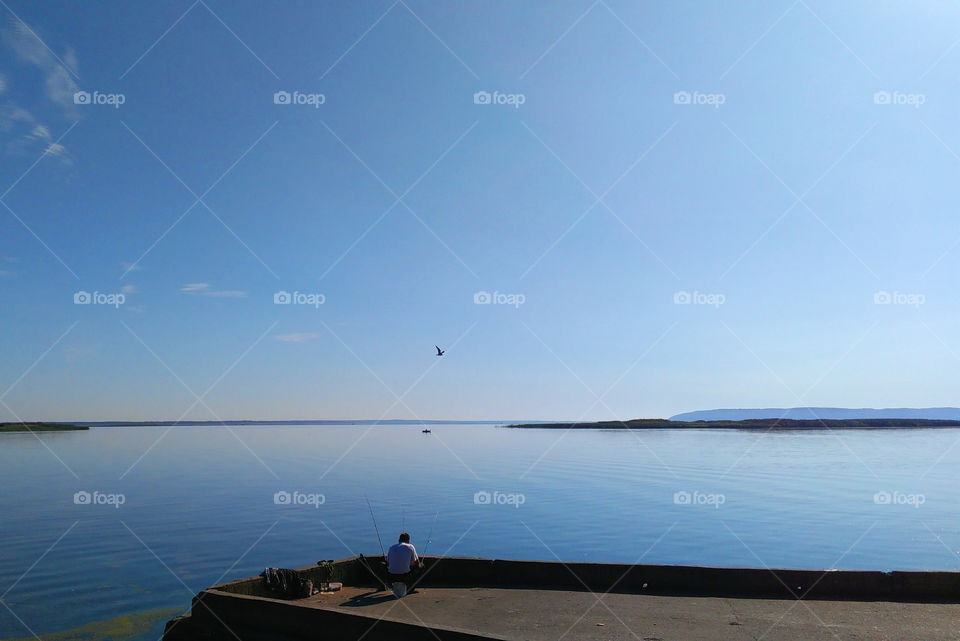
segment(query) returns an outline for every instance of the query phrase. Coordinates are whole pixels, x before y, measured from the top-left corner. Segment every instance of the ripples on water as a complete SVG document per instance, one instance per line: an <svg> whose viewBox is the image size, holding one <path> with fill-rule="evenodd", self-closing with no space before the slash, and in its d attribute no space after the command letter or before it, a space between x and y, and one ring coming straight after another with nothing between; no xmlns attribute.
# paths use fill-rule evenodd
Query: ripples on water
<svg viewBox="0 0 960 641"><path fill-rule="evenodd" d="M365 498L372 503L385 546L404 528L422 552L437 513L429 554L553 560L858 569L958 569L960 492L956 485L960 429L776 433L661 430L643 432L522 430L485 426L435 426L428 436L418 426L276 427L95 428L87 432L0 435L0 544L0 595L23 621L0 609L0 638L38 635L129 612L188 605L192 594L216 581L256 574L266 566L293 566L379 550ZM72 497L79 490L124 494L124 506L75 505ZM274 504L276 491L322 493L327 501L319 507ZM523 494L523 505L476 505L473 496L479 491ZM675 504L675 493L682 492L722 505ZM892 504L875 503L876 492L889 492ZM157 638L159 626L143 638Z"/></svg>

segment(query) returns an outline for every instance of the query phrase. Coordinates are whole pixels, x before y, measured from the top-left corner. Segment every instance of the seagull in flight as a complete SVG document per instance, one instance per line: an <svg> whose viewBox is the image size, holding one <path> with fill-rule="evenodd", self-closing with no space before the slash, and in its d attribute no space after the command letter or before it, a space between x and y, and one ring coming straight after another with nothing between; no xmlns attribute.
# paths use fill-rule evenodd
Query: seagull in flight
<svg viewBox="0 0 960 641"><path fill-rule="evenodd" d="M442 356L445 354L445 350L441 350L438 346L435 345L437 352L436 356Z"/></svg>

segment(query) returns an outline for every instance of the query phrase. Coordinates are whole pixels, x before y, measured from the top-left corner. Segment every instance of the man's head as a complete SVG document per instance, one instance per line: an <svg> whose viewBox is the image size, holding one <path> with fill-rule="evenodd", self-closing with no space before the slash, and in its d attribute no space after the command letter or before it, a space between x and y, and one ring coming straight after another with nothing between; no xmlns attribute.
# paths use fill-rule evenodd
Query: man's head
<svg viewBox="0 0 960 641"><path fill-rule="evenodd" d="M400 534L399 538L399 542L402 543L409 543L410 541L410 536L408 533L404 532Z"/></svg>

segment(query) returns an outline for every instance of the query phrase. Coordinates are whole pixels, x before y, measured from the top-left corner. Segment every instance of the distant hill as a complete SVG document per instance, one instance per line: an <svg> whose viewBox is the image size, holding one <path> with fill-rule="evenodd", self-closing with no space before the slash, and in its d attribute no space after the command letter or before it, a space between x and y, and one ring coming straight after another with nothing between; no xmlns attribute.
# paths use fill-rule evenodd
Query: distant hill
<svg viewBox="0 0 960 641"><path fill-rule="evenodd" d="M800 420L829 419L915 419L938 420L960 420L960 408L950 407L928 408L842 408L820 407L796 407L792 408L735 409L722 409L704 410L682 413L669 418L673 421L727 420L736 421L750 419L781 418Z"/></svg>
<svg viewBox="0 0 960 641"><path fill-rule="evenodd" d="M960 420L941 420L889 418L797 420L793 419L759 418L757 419L702 421L678 421L663 419L633 419L625 421L609 421L586 423L553 423L515 424L507 426L513 428L565 429L630 430L659 429L732 429L755 430L812 430L835 429L870 429L955 428L960 427Z"/></svg>

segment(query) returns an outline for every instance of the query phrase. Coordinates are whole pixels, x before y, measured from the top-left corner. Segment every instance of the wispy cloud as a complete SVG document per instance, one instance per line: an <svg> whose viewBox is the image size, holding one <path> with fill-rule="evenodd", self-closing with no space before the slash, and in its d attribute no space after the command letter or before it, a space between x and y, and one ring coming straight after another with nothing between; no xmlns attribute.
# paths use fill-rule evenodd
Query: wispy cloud
<svg viewBox="0 0 960 641"><path fill-rule="evenodd" d="M137 293L137 289L136 285L132 284L127 284L121 287L121 292L124 294L130 294Z"/></svg>
<svg viewBox="0 0 960 641"><path fill-rule="evenodd" d="M133 271L138 271L141 269L140 265L136 263L129 262L123 261L125 262L121 262L121 267L125 273Z"/></svg>
<svg viewBox="0 0 960 641"><path fill-rule="evenodd" d="M0 92L6 99L0 103L0 133L8 154L42 155L55 158L65 165L73 165L73 160L65 146L57 141L50 128L35 113L45 112L49 118L58 115L71 119L76 118L76 109L73 99L74 93L79 89L73 77L77 62L75 54L69 48L59 56L29 27L18 19L0 30L0 41L6 49L12 50L16 59L37 71L42 77L43 95L19 95L13 98L17 88L8 76L0 74ZM30 109L21 106L24 102L29 103ZM55 110L48 109L50 102L54 104Z"/></svg>
<svg viewBox="0 0 960 641"><path fill-rule="evenodd" d="M15 21L10 28L3 31L2 40L12 49L19 59L35 67L43 76L44 86L47 98L62 107L69 116L75 112L73 96L79 89L72 75L77 63L75 53L68 48L62 56L57 56L38 35L23 22Z"/></svg>
<svg viewBox="0 0 960 641"><path fill-rule="evenodd" d="M181 287L181 292L193 295L201 295L210 297L225 298L241 298L247 296L247 292L238 290L218 290L212 289L209 283L198 282L196 283L188 283Z"/></svg>
<svg viewBox="0 0 960 641"><path fill-rule="evenodd" d="M308 341L316 338L320 335L316 333L292 333L290 334L285 334L275 335L274 338L278 341L284 342L299 343Z"/></svg>
<svg viewBox="0 0 960 641"><path fill-rule="evenodd" d="M55 158L67 165L71 165L73 161L68 151L62 144L55 142L48 127L42 123L28 111L10 102L0 104L0 131L7 152L16 155L36 155L41 153Z"/></svg>
<svg viewBox="0 0 960 641"><path fill-rule="evenodd" d="M47 126L37 123L25 138L29 142L33 142L37 143L44 149L43 153L48 156L52 156L68 162L72 162L66 149L62 144L55 142Z"/></svg>

